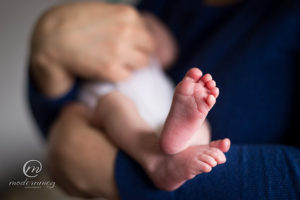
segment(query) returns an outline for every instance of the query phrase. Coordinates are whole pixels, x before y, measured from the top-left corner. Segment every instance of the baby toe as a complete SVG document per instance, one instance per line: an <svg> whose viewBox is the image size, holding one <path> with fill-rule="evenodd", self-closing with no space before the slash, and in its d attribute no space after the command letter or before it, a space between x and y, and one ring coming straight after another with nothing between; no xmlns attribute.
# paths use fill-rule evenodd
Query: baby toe
<svg viewBox="0 0 300 200"><path fill-rule="evenodd" d="M205 74L201 79L204 83L208 82L208 81L212 80L212 76L209 74Z"/></svg>
<svg viewBox="0 0 300 200"><path fill-rule="evenodd" d="M219 149L223 152L227 152L229 149L231 145L231 143L230 139L226 138L224 139L218 140L210 142L209 145L210 147L214 147Z"/></svg>
<svg viewBox="0 0 300 200"><path fill-rule="evenodd" d="M208 95L207 99L206 97L206 102L207 104L210 108L215 104L216 100L216 98L212 95Z"/></svg>
<svg viewBox="0 0 300 200"><path fill-rule="evenodd" d="M208 89L212 89L216 87L216 82L213 80L209 80L211 81L206 82L206 86Z"/></svg>
<svg viewBox="0 0 300 200"><path fill-rule="evenodd" d="M211 171L212 169L212 167L206 163L199 160L199 163L198 168L199 172L203 172L207 173Z"/></svg>
<svg viewBox="0 0 300 200"><path fill-rule="evenodd" d="M222 164L226 162L226 158L223 152L220 150L216 148L211 148L205 152L208 155L214 158L217 163L218 164Z"/></svg>
<svg viewBox="0 0 300 200"><path fill-rule="evenodd" d="M186 74L187 79L188 78L191 78L192 79L196 82L200 79L202 75L202 71L199 69L195 67L195 68L190 69Z"/></svg>
<svg viewBox="0 0 300 200"><path fill-rule="evenodd" d="M230 148L231 144L231 143L230 139L226 138L224 140L223 138L222 145L220 148L220 150L224 152L228 152Z"/></svg>
<svg viewBox="0 0 300 200"><path fill-rule="evenodd" d="M203 162L204 162L212 167L215 167L217 165L217 161L212 157L206 154L202 154L198 156L198 159Z"/></svg>
<svg viewBox="0 0 300 200"><path fill-rule="evenodd" d="M219 88L217 87L215 87L211 89L210 92L216 99L219 95Z"/></svg>

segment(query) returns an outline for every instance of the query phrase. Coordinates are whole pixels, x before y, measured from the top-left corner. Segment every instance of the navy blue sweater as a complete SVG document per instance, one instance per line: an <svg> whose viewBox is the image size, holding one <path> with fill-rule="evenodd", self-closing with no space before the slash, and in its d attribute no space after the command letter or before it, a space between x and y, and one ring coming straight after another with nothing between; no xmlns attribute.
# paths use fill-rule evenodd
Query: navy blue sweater
<svg viewBox="0 0 300 200"><path fill-rule="evenodd" d="M212 73L217 82L221 92L217 103L208 116L212 129L212 135L213 139L228 137L232 140L233 146L227 155L228 160L225 165L217 166L211 173L199 175L174 192L166 192L155 189L141 168L123 152L118 153L116 165L116 181L122 199L262 199L300 199L300 135L297 117L299 110L299 84L300 48L300 2L296 0L245 0L235 5L219 7L212 7L206 6L199 0L190 1L178 0L144 0L137 8L153 12L168 26L178 42L180 51L177 62L168 73L175 83L181 80L187 70L192 67L197 66L205 72ZM76 95L78 90L77 83L70 92L60 99L50 100L44 97L35 90L34 84L30 80L29 93L30 104L35 118L42 131L45 135L62 106L70 101L76 100Z"/></svg>

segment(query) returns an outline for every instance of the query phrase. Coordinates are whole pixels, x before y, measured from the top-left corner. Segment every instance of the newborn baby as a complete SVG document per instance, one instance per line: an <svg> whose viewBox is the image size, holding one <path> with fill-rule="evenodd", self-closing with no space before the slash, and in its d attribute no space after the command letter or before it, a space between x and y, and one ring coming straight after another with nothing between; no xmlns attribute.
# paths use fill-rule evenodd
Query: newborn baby
<svg viewBox="0 0 300 200"><path fill-rule="evenodd" d="M188 71L182 81L178 84L174 90L170 81L164 74L163 69L160 63L164 63L165 52L175 52L168 47L174 47L172 37L166 28L154 18L149 17L145 20L159 45L157 55L152 58L149 65L133 73L129 80L117 83L99 82L88 82L84 84L81 90L80 97L81 101L87 105L93 112L93 122L96 126L105 130L111 140L119 147L139 162L155 185L160 189L173 190L179 187L187 180L192 178L196 175L209 171L218 164L222 164L226 161L224 153L228 151L230 146L230 141L226 139L210 142L210 132L206 117L208 113L215 103L220 91L216 86L215 82L210 74L203 75L200 69L194 67ZM152 148L149 141L155 136L159 142L160 146L160 152L149 154L142 156L137 156L141 148ZM197 149L184 152L187 148L197 145ZM163 40L160 38L168 38Z"/></svg>

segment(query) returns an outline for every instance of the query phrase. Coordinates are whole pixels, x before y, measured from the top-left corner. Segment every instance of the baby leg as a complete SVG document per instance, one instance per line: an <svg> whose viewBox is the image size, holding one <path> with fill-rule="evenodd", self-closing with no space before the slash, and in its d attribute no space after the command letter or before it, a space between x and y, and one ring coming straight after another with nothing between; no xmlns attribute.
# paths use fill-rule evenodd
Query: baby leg
<svg viewBox="0 0 300 200"><path fill-rule="evenodd" d="M226 161L225 155L222 153L227 151L229 147L227 144L226 149L222 147L226 140L215 141L208 144L195 146L191 147L184 151L175 155L163 154L159 145L159 138L148 124L141 118L135 105L128 97L117 91L114 91L99 99L96 109L94 119L96 120L97 124L104 128L109 137L114 143L137 161L144 169L152 181L158 188L166 190L173 190L177 188L187 180L201 173L209 172L213 167Z"/></svg>
<svg viewBox="0 0 300 200"><path fill-rule="evenodd" d="M100 98L96 106L94 117L92 120L96 126L103 128L108 135L111 140L120 148L133 157L138 157L137 153L144 145L141 136L150 134L156 135L151 127L143 120L138 111L136 106L132 100L128 97L122 93L118 91L114 91Z"/></svg>

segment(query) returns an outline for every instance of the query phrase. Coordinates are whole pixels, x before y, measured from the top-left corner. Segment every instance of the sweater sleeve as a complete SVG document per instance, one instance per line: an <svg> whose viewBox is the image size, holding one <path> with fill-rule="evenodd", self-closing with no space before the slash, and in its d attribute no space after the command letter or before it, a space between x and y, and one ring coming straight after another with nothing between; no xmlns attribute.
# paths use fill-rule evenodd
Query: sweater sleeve
<svg viewBox="0 0 300 200"><path fill-rule="evenodd" d="M28 101L33 117L36 122L37 125L45 138L47 138L48 134L48 132L54 120L55 120L61 109L65 104L70 102L76 100L79 87L78 86L78 81L76 81L72 88L65 94L62 96L58 98L54 99L49 98L40 93L37 89L34 81L31 76L30 71L28 76L27 91L27 97Z"/></svg>
<svg viewBox="0 0 300 200"><path fill-rule="evenodd" d="M124 152L119 152L116 162L116 166L115 173L118 190L123 200L136 200L140 199L147 200L165 200L174 199L187 200L210 199L222 200L227 199L300 199L300 150L294 147L283 146L279 145L233 145L231 149L227 154L227 162L214 168L210 173L197 175L194 179L187 182L180 188L172 192L167 192L156 189L141 168L130 158Z"/></svg>

